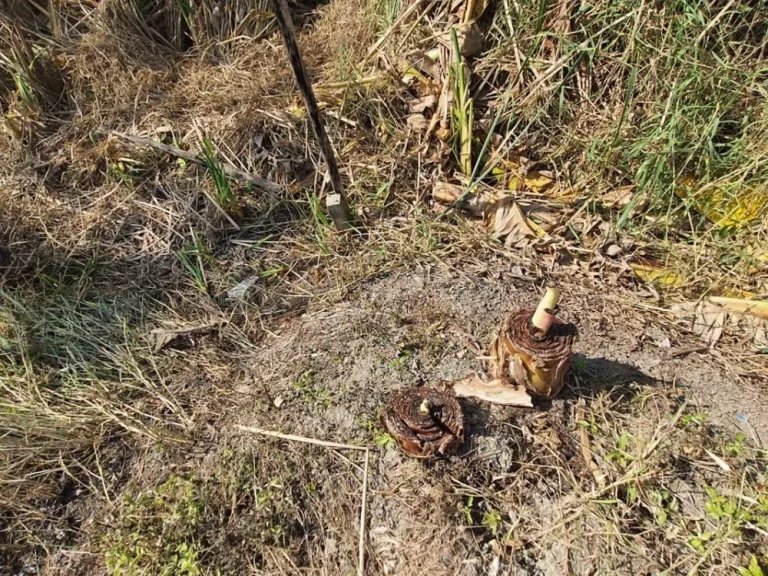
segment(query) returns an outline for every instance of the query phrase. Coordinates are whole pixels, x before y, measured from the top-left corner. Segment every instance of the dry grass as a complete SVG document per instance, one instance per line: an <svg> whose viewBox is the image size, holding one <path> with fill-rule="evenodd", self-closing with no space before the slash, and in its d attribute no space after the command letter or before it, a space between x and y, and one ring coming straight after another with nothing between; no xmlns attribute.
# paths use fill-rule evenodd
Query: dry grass
<svg viewBox="0 0 768 576"><path fill-rule="evenodd" d="M609 242L621 242L631 257L674 262L689 291L766 290L766 216L722 226L723 212L750 211L749 195L765 186L763 16L751 3L596 4L584 10L568 3L498 2L481 18L486 50L467 62L470 125L473 166L462 166L453 149L407 129L408 100L441 89L438 79L405 87L397 63L410 49L428 49L458 16L447 3L426 2L397 28L372 58L368 51L407 6L351 0L293 7L304 53L361 227L360 234L337 235L320 207L328 183L266 3L230 2L217 15L214 2L155 0L63 1L8 4L0 8L0 104L5 118L0 140L0 507L0 565L49 571L192 574L234 571L339 573L353 568L359 470L354 462L314 451L216 436L242 402L238 391L271 367L254 361L262 338L306 311L344 301L368 280L407 268L447 267L462 278L468 263L502 258L525 264L527 273L598 280L609 290L636 283L623 260L607 261L600 249ZM745 441L738 450L687 411L670 427L681 400L653 390L632 388L594 396L561 418L554 413L534 415L510 430L515 465L499 479L483 459L438 465L435 478L404 463L402 473L420 476L413 490L438 511L413 509L420 525L444 538L437 570L456 573L465 556L449 554L455 545L480 566L492 566L492 557L519 559L519 567L562 553L577 574L607 563L649 571L721 573L747 564L765 542L764 454ZM434 215L429 199L435 181L484 175L479 189L505 187L507 175L490 172L489 151L504 159L526 157L531 171L549 171L558 194L518 189L520 203L558 221L548 240L519 251L506 249L459 213ZM139 134L197 153L207 141L208 168L111 138L111 130ZM216 326L157 351L147 333L157 327ZM376 512L392 518L411 496L381 467L378 489L393 499ZM267 192L221 176L223 162L280 183L283 192ZM372 574L400 562L385 531L373 537ZM329 410L322 382L294 387L309 406L309 417ZM353 430L360 442L387 441L370 415ZM603 198L623 185L634 192L630 204L611 207ZM727 455L735 472L723 477L704 450ZM419 571L418 533L404 541L414 555L403 570ZM598 472L578 458L585 429ZM248 410L266 417L266 400L250 389ZM250 286L241 299L226 294L243 280ZM750 359L754 375L764 369L761 359ZM677 194L684 175L695 183ZM688 502L680 486L700 499ZM401 366L404 355L385 360Z"/></svg>

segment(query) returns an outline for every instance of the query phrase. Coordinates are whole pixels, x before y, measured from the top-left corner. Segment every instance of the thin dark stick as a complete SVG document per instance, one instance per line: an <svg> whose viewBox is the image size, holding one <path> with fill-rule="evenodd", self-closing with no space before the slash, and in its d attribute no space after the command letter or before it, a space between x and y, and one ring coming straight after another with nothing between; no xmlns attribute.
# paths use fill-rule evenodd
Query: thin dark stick
<svg viewBox="0 0 768 576"><path fill-rule="evenodd" d="M326 205L337 228L341 230L348 229L351 225L351 217L347 200L344 193L340 175L333 150L326 132L317 102L304 66L296 38L293 24L286 0L272 0L274 13L280 28L296 80L303 97L313 129L329 172L331 183L334 193L326 197Z"/></svg>

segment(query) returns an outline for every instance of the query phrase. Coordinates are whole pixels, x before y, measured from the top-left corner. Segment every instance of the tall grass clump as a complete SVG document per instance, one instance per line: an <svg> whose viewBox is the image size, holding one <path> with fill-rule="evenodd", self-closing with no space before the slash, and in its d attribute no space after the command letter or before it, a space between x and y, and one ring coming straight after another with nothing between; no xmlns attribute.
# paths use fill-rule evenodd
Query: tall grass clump
<svg viewBox="0 0 768 576"><path fill-rule="evenodd" d="M104 486L92 480L101 476L97 454L100 447L122 437L146 438L157 442L166 437L165 432L185 429L189 420L159 374L146 345L142 343L132 325L141 315L141 308L131 303L53 290L48 294L32 295L28 289L4 289L0 290L0 467L0 506L3 510L2 520L9 528L0 541L11 550L23 543L16 540L14 525L23 533L27 522L56 522L56 507L48 505L61 500L62 486L72 480L100 494Z"/></svg>
<svg viewBox="0 0 768 576"><path fill-rule="evenodd" d="M110 0L106 4L107 21L117 33L122 29L131 31L135 35L149 40L161 48L181 52L213 42L234 42L238 40L252 40L261 38L272 29L273 21L269 0L232 0L225 3L213 0Z"/></svg>
<svg viewBox="0 0 768 576"><path fill-rule="evenodd" d="M688 0L629 2L562 3L545 0L527 0L507 4L495 14L492 48L479 69L491 69L499 79L517 79L514 86L504 88L518 91L513 103L515 126L530 121L530 135L542 155L568 163L599 190L619 185L634 186L633 199L618 216L618 227L649 230L665 235L682 230L690 234L714 224L723 233L755 221L764 212L768 169L766 140L768 121L764 101L768 79L768 65L765 60L768 13L765 3ZM641 204L646 218L636 218Z"/></svg>

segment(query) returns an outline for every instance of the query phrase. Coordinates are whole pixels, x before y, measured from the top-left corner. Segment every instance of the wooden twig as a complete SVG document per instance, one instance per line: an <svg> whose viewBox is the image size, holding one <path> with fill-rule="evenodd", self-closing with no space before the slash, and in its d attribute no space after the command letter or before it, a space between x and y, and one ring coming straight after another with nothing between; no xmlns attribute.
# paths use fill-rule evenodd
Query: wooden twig
<svg viewBox="0 0 768 576"><path fill-rule="evenodd" d="M293 441L336 449L351 449L365 452L365 459L363 473L360 522L359 531L358 560L358 568L357 572L358 576L364 576L365 546L365 532L366 510L369 458L370 451L368 447L355 445L332 442L301 436L277 432L259 428L240 425L236 427L242 431L263 435L285 440Z"/></svg>
<svg viewBox="0 0 768 576"><path fill-rule="evenodd" d="M305 69L296 38L294 27L286 0L272 0L273 8L284 41L297 83L305 103L310 121L328 170L332 188L334 193L326 196L326 205L337 229L344 230L352 228L352 219L347 200L343 190L340 174L334 153L329 140L312 87Z"/></svg>
<svg viewBox="0 0 768 576"><path fill-rule="evenodd" d="M268 436L281 439L305 443L332 448L343 449L350 449L354 450L367 451L368 447L356 445L338 443L321 440L295 435L282 433L254 427L249 427L238 424L237 428L242 431Z"/></svg>
<svg viewBox="0 0 768 576"><path fill-rule="evenodd" d="M192 152L168 145L146 137L131 135L115 131L111 131L109 134L141 147L149 147L157 150L198 164L205 165L205 159ZM229 176L243 180L270 192L278 192L283 190L282 186L270 180L254 175L229 164L221 162L222 170Z"/></svg>
<svg viewBox="0 0 768 576"><path fill-rule="evenodd" d="M367 489L367 484L369 464L369 457L370 451L366 448L365 455L365 462L363 474L362 499L360 519L359 544L358 555L358 576L364 576L365 554L365 535L366 513Z"/></svg>

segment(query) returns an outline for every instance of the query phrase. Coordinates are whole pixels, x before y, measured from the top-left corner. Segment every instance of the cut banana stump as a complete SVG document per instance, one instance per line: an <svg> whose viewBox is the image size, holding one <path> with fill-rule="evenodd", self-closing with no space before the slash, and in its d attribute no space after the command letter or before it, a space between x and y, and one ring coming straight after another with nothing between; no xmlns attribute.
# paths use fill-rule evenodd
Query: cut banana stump
<svg viewBox="0 0 768 576"><path fill-rule="evenodd" d="M567 323L552 315L544 335L533 325L532 320L536 310L524 309L512 313L505 319L498 334L491 345L490 373L492 378L513 382L523 385L536 396L548 399L555 397L562 390L565 375L570 365L573 345L577 337L577 330L575 325Z"/></svg>
<svg viewBox="0 0 768 576"><path fill-rule="evenodd" d="M456 398L449 394L430 388L409 388L400 391L389 401L382 415L383 424L406 453L415 457L426 458L451 454L462 444L464 436L464 415L461 407Z"/></svg>

